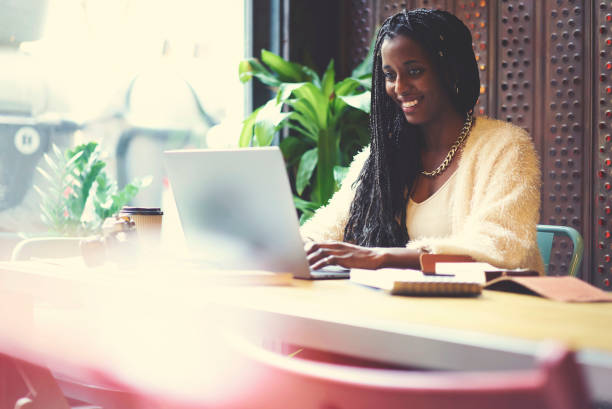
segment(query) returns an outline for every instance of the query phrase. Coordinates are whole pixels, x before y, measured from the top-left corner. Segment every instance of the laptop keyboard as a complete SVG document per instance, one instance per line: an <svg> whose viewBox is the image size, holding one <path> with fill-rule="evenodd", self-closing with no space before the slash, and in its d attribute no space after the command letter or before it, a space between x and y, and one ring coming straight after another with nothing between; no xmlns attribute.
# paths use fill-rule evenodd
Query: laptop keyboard
<svg viewBox="0 0 612 409"><path fill-rule="evenodd" d="M350 276L350 269L341 266L335 265L329 265L316 270L311 270L310 274L312 278L317 279L348 279Z"/></svg>

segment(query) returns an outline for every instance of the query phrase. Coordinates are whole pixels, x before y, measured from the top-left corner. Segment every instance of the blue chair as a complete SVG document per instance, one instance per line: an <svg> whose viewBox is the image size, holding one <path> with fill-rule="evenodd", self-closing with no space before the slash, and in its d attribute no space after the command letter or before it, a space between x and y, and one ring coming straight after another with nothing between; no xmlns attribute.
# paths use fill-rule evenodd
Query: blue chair
<svg viewBox="0 0 612 409"><path fill-rule="evenodd" d="M573 246L573 250L568 269L568 274L571 276L576 276L581 265L583 254L583 248L584 248L582 236L576 229L567 226L545 225L537 225L537 241L545 266L546 273L548 274L548 270L552 246L555 235L563 235L568 237L572 240Z"/></svg>

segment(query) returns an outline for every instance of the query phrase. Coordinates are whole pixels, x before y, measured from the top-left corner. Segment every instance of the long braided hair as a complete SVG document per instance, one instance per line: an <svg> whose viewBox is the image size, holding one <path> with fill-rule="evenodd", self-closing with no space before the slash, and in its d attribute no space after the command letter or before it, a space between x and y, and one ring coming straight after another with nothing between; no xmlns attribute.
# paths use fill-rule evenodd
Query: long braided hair
<svg viewBox="0 0 612 409"><path fill-rule="evenodd" d="M472 46L472 38L469 29L455 16L445 11L424 9L405 10L386 19L378 33L375 46L372 82L370 125L371 138L370 153L356 183L356 194L351 205L349 217L344 233L344 241L364 246L397 247L405 245L409 240L406 224L406 209L409 193L422 167L419 153L422 140L420 128L407 122L401 109L386 93L384 72L382 68L381 47L384 41L399 35L407 36L420 44L428 53L442 83L458 113L464 116L472 110L478 98L480 87L478 68Z"/></svg>

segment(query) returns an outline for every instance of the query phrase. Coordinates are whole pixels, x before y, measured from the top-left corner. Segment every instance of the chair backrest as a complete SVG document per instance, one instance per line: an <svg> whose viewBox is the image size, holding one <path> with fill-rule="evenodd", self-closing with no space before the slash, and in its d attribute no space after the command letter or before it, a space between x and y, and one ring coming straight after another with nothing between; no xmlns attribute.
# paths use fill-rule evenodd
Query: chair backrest
<svg viewBox="0 0 612 409"><path fill-rule="evenodd" d="M409 407L413 409L437 408L472 409L496 408L547 409L575 409L588 407L588 395L585 382L572 352L556 344L546 344L545 353L540 356L534 369L488 372L469 372L412 371L351 367L298 359L276 354L239 339L236 356L243 358L245 362L241 367L240 378L249 380L235 388L227 407L254 408L338 408L355 409L379 407L389 409Z"/></svg>
<svg viewBox="0 0 612 409"><path fill-rule="evenodd" d="M24 379L28 375L37 377L33 380L29 379L26 383L39 394L33 393L35 404L29 403L29 399L20 400L20 405L14 408L28 409L33 407L58 408L64 408L64 396L75 399L80 402L89 402L93 405L86 405L72 406L71 409L89 409L114 408L130 409L135 408L134 397L127 392L108 385L99 384L89 381L84 383L57 373L52 373L42 367L33 374L29 364L27 373L21 374ZM73 257L81 255L80 243L82 238L76 237L40 237L25 239L19 242L12 251L11 261L21 261L28 260L34 257L43 258L54 258ZM55 393L57 389L61 392L59 396ZM47 374L42 371L46 370Z"/></svg>
<svg viewBox="0 0 612 409"><path fill-rule="evenodd" d="M548 273L553 240L556 235L561 235L569 237L572 241L573 245L573 250L568 269L568 274L575 277L578 273L581 265L583 254L583 239L579 232L574 228L567 226L545 225L537 225L537 242L545 265L546 273Z"/></svg>
<svg viewBox="0 0 612 409"><path fill-rule="evenodd" d="M72 257L80 255L80 238L74 237L40 237L38 238L30 238L20 241L15 247L12 253L11 260L15 261L28 260L33 257L44 258L53 258Z"/></svg>

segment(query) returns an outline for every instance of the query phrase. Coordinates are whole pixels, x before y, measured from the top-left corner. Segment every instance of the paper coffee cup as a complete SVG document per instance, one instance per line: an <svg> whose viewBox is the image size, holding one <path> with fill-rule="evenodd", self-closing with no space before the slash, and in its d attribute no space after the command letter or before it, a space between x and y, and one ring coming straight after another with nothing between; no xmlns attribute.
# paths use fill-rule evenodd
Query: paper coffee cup
<svg viewBox="0 0 612 409"><path fill-rule="evenodd" d="M159 208L131 207L126 206L121 209L120 216L129 216L134 223L135 228L139 238L145 240L150 244L158 243L161 237L162 221L163 211Z"/></svg>

